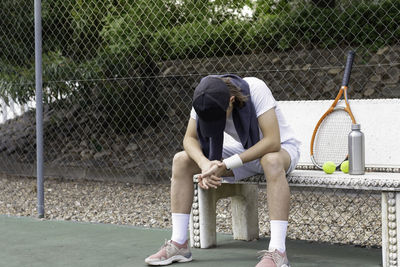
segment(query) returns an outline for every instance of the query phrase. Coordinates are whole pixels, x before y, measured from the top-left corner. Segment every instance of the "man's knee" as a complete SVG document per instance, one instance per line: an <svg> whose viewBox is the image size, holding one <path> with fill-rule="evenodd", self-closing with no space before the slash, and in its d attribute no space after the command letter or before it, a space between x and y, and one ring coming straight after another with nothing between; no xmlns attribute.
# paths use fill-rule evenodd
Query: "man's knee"
<svg viewBox="0 0 400 267"><path fill-rule="evenodd" d="M191 161L190 157L188 155L185 151L181 151L177 153L176 153L173 158L173 166L178 167L187 165L188 162Z"/></svg>
<svg viewBox="0 0 400 267"><path fill-rule="evenodd" d="M175 154L173 160L173 167L172 165L173 171L181 171L179 170L186 172L199 172L200 169L194 160L190 158L186 151L182 151Z"/></svg>
<svg viewBox="0 0 400 267"><path fill-rule="evenodd" d="M276 178L283 173L285 173L284 164L284 162L282 158L279 153L271 153L264 155L260 160L260 162L263 168L268 180Z"/></svg>
<svg viewBox="0 0 400 267"><path fill-rule="evenodd" d="M177 181L182 179L186 180L187 179L192 179L193 175L200 172L200 170L197 165L189 156L185 151L181 151L181 152L176 153L173 159L172 170L172 174L171 181Z"/></svg>
<svg viewBox="0 0 400 267"><path fill-rule="evenodd" d="M172 160L172 164L177 165L175 164L185 163L188 159L189 161L189 157L187 153L185 152L187 151L181 151L179 152L174 155L174 159Z"/></svg>

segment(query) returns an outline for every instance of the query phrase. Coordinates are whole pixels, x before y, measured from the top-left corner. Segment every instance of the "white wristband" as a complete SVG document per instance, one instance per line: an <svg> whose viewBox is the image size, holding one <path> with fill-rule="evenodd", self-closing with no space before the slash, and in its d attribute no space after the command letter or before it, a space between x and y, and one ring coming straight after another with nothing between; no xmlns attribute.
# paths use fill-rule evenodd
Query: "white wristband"
<svg viewBox="0 0 400 267"><path fill-rule="evenodd" d="M239 167L243 165L243 163L239 155L240 154L236 154L228 158L223 160L227 169L230 170Z"/></svg>

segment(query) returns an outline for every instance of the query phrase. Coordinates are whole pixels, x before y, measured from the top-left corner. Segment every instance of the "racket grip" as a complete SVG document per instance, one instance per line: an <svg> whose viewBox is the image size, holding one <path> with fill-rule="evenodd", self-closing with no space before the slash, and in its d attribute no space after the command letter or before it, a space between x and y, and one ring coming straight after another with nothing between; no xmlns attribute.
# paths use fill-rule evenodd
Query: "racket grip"
<svg viewBox="0 0 400 267"><path fill-rule="evenodd" d="M342 84L342 86L348 86L349 81L352 67L353 62L355 53L354 51L349 51L347 58L346 66L345 69Z"/></svg>

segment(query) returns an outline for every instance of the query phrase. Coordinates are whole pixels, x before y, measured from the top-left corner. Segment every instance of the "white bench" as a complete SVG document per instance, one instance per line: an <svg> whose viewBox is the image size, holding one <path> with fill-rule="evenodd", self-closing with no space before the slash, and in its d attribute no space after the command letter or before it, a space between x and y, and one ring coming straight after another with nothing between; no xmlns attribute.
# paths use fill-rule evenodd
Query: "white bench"
<svg viewBox="0 0 400 267"><path fill-rule="evenodd" d="M332 101L283 101L279 102L285 116L295 131L297 136L301 141L301 155L297 169L288 176L289 186L294 187L306 187L335 188L359 190L379 190L382 194L382 240L383 266L397 266L400 262L400 233L397 234L400 227L400 99L375 99L373 100L351 100L350 104L356 119L365 135L365 159L367 172L363 175L353 175L345 174L339 171L329 175L313 167L309 154L310 139L315 125ZM240 183L230 184L225 183L217 189L203 190L197 186L196 179L194 183L195 191L190 224L190 239L192 247L205 248L216 246L216 202L222 198L231 197L233 235L235 239L244 240L253 240L259 238L258 219L258 190L259 184L266 184L265 177L261 175L248 178Z"/></svg>

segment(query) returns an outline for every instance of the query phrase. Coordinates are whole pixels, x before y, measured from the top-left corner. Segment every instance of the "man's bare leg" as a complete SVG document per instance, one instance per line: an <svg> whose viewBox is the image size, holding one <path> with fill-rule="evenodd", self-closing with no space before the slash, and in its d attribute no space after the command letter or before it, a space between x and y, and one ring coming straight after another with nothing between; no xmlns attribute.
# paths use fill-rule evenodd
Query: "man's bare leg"
<svg viewBox="0 0 400 267"><path fill-rule="evenodd" d="M172 233L171 239L164 244L158 252L146 258L145 262L150 265L168 265L174 262L187 262L192 260L192 255L190 251L190 247L188 243L187 236L190 214L193 198L193 174L200 173L200 169L194 161L188 157L186 152L183 151L178 153L174 156L172 168L171 189Z"/></svg>
<svg viewBox="0 0 400 267"><path fill-rule="evenodd" d="M290 156L285 150L281 149L281 151L276 153L270 153L266 155L261 158L261 163L263 167L267 182L267 198L270 220L288 220L289 210L290 195L290 191L288 183L286 177L286 171L289 167L290 163Z"/></svg>
<svg viewBox="0 0 400 267"><path fill-rule="evenodd" d="M267 200L269 212L269 216L271 221L271 238L269 248L270 250L277 249L283 253L286 249L285 243L289 212L290 195L290 191L286 176L286 171L289 167L290 163L290 155L284 150L279 151L281 152L267 154L260 159L267 179Z"/></svg>
<svg viewBox="0 0 400 267"><path fill-rule="evenodd" d="M172 235L171 240L179 244L184 244L187 240L187 229L189 224L190 214L193 198L193 175L201 172L200 169L194 161L189 157L185 151L183 151L176 154L173 160L171 184L171 201L172 223Z"/></svg>
<svg viewBox="0 0 400 267"><path fill-rule="evenodd" d="M172 168L171 189L171 213L181 213L188 214L190 213L193 200L193 175L201 172L201 171L197 164L189 157L185 151L181 151L174 156Z"/></svg>

